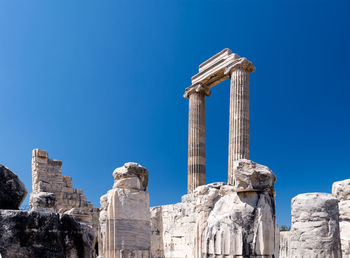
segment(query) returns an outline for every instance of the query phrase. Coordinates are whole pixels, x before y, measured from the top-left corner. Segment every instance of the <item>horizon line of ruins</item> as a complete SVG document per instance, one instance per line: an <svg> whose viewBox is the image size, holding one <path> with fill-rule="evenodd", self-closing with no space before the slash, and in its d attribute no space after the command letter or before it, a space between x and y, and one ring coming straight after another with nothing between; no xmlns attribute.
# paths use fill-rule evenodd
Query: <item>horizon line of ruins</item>
<svg viewBox="0 0 350 258"><path fill-rule="evenodd" d="M178 203L151 207L147 189L149 173L147 169L138 163L129 162L113 170L114 186L100 197L100 208L94 208L92 203L88 202L82 190L73 188L72 177L62 175L62 161L51 159L45 150L35 148L32 152L32 190L29 201L30 211L17 210L27 194L25 186L12 171L0 164L0 258L34 257L71 258L224 258L350 258L350 179L332 183L332 193L311 193L299 194L291 200L292 225L290 231L280 232L276 219L275 194L274 184L277 176L267 167L249 160L249 74L255 71L255 67L247 58L241 57L226 48L200 65L198 73L192 77L192 84L185 89L184 97L189 99L188 138L188 187L187 192ZM205 97L209 97L213 87L230 77L228 181L206 184ZM2 189L4 181L8 196L4 198Z"/></svg>

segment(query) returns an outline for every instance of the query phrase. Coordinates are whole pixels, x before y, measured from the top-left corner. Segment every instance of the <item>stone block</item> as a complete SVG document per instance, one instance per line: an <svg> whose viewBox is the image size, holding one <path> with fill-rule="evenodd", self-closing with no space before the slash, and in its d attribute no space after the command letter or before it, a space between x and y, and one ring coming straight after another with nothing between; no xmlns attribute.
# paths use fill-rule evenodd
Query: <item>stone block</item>
<svg viewBox="0 0 350 258"><path fill-rule="evenodd" d="M340 235L343 258L350 258L350 179L340 181L333 183L332 190L332 194L338 199L339 203L339 217Z"/></svg>
<svg viewBox="0 0 350 258"><path fill-rule="evenodd" d="M129 178L123 178L116 181L113 187L114 188L123 188L130 189L141 190L141 183L139 178L137 177L131 177Z"/></svg>
<svg viewBox="0 0 350 258"><path fill-rule="evenodd" d="M342 257L341 251L339 225L338 200L330 194L324 193L309 193L305 194L300 194L292 199L292 226L290 232L290 257L335 257L333 258Z"/></svg>
<svg viewBox="0 0 350 258"><path fill-rule="evenodd" d="M334 182L332 186L332 194L340 201L346 200L350 200L350 179L349 179L341 181L335 182Z"/></svg>
<svg viewBox="0 0 350 258"><path fill-rule="evenodd" d="M140 165L140 164L132 162L128 162L130 163L125 163L123 167L118 168L114 170L113 174L115 182L121 179L125 179L127 178L136 177L135 176L139 178L142 188L142 190L146 191L147 190L148 180L148 170Z"/></svg>
<svg viewBox="0 0 350 258"><path fill-rule="evenodd" d="M30 199L29 203L30 205L30 209L33 211L37 211L54 212L55 210L56 198L54 193L44 192L32 192L30 195Z"/></svg>
<svg viewBox="0 0 350 258"><path fill-rule="evenodd" d="M242 159L241 160L237 160L233 162L234 172L229 179L229 184L233 185L236 189L236 191L262 191L266 190L273 189L274 182L276 181L276 177L272 171L267 167L256 163L250 160Z"/></svg>

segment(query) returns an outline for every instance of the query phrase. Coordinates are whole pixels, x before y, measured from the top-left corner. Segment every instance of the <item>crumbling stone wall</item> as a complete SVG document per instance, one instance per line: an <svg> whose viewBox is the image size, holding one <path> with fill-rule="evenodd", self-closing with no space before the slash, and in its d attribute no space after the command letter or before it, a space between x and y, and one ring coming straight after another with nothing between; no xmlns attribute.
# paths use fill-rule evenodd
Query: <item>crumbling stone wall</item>
<svg viewBox="0 0 350 258"><path fill-rule="evenodd" d="M49 159L48 154L45 150L37 149L32 150L32 192L30 196L30 210L33 211L49 212L72 215L80 222L85 224L91 226L96 234L97 235L99 225L98 221L99 213L99 208L93 208L93 204L87 201L82 189L74 189L72 179L71 177L62 175L62 161Z"/></svg>

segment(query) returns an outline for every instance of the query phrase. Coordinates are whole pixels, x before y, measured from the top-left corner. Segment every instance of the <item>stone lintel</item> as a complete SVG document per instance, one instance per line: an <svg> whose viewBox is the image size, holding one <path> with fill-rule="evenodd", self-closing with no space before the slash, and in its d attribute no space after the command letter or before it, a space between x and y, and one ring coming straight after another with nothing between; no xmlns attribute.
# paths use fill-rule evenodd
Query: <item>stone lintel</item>
<svg viewBox="0 0 350 258"><path fill-rule="evenodd" d="M209 67L211 66L222 59L226 59L228 56L232 54L232 51L230 49L226 48L224 49L218 53L201 64L199 66L199 72L201 72L205 70Z"/></svg>
<svg viewBox="0 0 350 258"><path fill-rule="evenodd" d="M209 88L202 86L202 84L198 83L196 84L194 84L186 88L185 92L183 96L186 98L189 98L190 94L194 93L195 92L200 93L200 92L204 94L206 96L210 96L211 92L210 92Z"/></svg>
<svg viewBox="0 0 350 258"><path fill-rule="evenodd" d="M250 61L249 62L246 58L242 58L238 55L234 53L229 49L225 49L223 50L206 61L199 66L199 72L191 78L192 80L192 85L199 83L203 85L204 87L209 88L213 87L219 83L229 78L230 76L230 72L234 69L242 68L248 70L249 73L255 71L255 68Z"/></svg>

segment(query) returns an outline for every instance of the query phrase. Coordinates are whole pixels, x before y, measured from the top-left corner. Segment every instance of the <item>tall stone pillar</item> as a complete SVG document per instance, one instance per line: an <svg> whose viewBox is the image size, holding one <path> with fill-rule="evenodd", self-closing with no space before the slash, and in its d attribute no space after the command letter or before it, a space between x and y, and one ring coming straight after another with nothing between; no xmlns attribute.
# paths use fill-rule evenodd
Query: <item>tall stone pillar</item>
<svg viewBox="0 0 350 258"><path fill-rule="evenodd" d="M205 87L200 84L195 84L195 85L188 87L185 92L184 97L189 98L189 118L188 141L188 193L191 193L197 187L206 183L205 166L206 168L205 131L205 97L210 95L209 89Z"/></svg>
<svg viewBox="0 0 350 258"><path fill-rule="evenodd" d="M149 195L147 191L148 179L148 170L137 163L128 162L122 167L118 168L113 172L114 180L113 190L108 191L107 196L103 198L105 203L100 214L101 228L101 233L103 240L103 258L129 258L133 257L140 258L150 258L151 238Z"/></svg>
<svg viewBox="0 0 350 258"><path fill-rule="evenodd" d="M229 136L229 146L228 169L228 183L233 184L234 167L233 162L240 159L249 159L249 73L250 73L256 70L252 63L245 58L241 58L226 69L226 73L229 73L231 77L230 100Z"/></svg>

